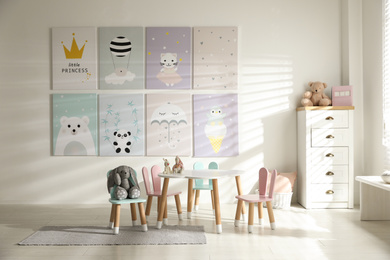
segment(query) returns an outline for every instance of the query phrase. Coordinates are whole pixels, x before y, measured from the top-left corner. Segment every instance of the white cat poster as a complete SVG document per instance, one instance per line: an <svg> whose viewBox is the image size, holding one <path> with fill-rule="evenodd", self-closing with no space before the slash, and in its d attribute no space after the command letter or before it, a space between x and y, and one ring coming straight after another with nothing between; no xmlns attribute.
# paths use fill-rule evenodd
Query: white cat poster
<svg viewBox="0 0 390 260"><path fill-rule="evenodd" d="M191 104L190 94L146 94L147 113L147 119L146 124L147 128L147 156L191 156L192 147L192 136L191 131L192 127Z"/></svg>
<svg viewBox="0 0 390 260"><path fill-rule="evenodd" d="M101 94L99 97L99 108L100 156L141 156L145 154L144 149L145 142L144 133L144 94Z"/></svg>
<svg viewBox="0 0 390 260"><path fill-rule="evenodd" d="M87 156L97 155L97 98L96 94L52 94L53 114L53 154L65 156L70 155L89 155Z"/></svg>
<svg viewBox="0 0 390 260"><path fill-rule="evenodd" d="M96 28L91 28L78 27L74 28L52 28L52 71L53 89L74 90L88 90L97 89L97 38Z"/></svg>
<svg viewBox="0 0 390 260"><path fill-rule="evenodd" d="M191 47L192 35L190 27L148 27L146 30L146 89L191 89L192 59L191 61L192 54Z"/></svg>
<svg viewBox="0 0 390 260"><path fill-rule="evenodd" d="M100 89L144 89L144 31L142 27L103 27L98 29L99 35L99 85Z"/></svg>
<svg viewBox="0 0 390 260"><path fill-rule="evenodd" d="M237 89L238 75L237 69L238 57L238 31L237 27L194 27L193 31L194 43L193 42L194 54L193 58L194 62L193 83L193 89L201 89L232 90Z"/></svg>

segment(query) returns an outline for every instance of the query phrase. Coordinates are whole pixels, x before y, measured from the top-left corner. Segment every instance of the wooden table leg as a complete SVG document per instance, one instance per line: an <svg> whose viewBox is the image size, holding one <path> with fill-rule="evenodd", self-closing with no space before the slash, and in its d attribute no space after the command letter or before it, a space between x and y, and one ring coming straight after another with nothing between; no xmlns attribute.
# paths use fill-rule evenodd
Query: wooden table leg
<svg viewBox="0 0 390 260"><path fill-rule="evenodd" d="M161 199L160 206L158 213L157 225L157 229L161 229L163 221L163 217L165 210L165 208L167 200L167 193L169 181L169 178L164 178L162 193Z"/></svg>
<svg viewBox="0 0 390 260"><path fill-rule="evenodd" d="M241 179L240 176L235 176L237 189L238 193L238 195L242 195ZM242 215L244 222L246 218L246 210L245 203L242 203Z"/></svg>
<svg viewBox="0 0 390 260"><path fill-rule="evenodd" d="M192 211L192 207L194 198L193 185L193 179L188 179L188 191L187 208L187 218L190 219L191 219Z"/></svg>
<svg viewBox="0 0 390 260"><path fill-rule="evenodd" d="M182 220L182 211L180 199L180 197L177 193L177 195L175 195L175 199L177 211L179 220Z"/></svg>
<svg viewBox="0 0 390 260"><path fill-rule="evenodd" d="M214 195L215 211L215 215L217 232L218 234L222 233L221 215L220 208L219 194L218 185L218 181L217 179L213 179L212 181L213 185Z"/></svg>

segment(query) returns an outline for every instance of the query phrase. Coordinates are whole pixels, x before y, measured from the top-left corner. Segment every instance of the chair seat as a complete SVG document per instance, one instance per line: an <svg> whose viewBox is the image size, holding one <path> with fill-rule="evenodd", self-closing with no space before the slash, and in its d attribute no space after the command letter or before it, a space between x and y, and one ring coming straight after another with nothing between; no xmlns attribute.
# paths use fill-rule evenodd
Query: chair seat
<svg viewBox="0 0 390 260"><path fill-rule="evenodd" d="M208 184L195 184L193 188L193 190L213 190L213 187Z"/></svg>
<svg viewBox="0 0 390 260"><path fill-rule="evenodd" d="M182 193L181 191L176 191L172 192L168 191L167 196L167 197L172 196L178 195ZM161 191L159 192L151 192L148 194L146 195L151 196L156 196L160 197L162 196Z"/></svg>
<svg viewBox="0 0 390 260"><path fill-rule="evenodd" d="M121 200L113 199L109 199L109 202L113 204L127 204L138 203L142 203L146 202L146 199L138 198L136 199L125 199Z"/></svg>
<svg viewBox="0 0 390 260"><path fill-rule="evenodd" d="M255 194L250 194L246 195L239 195L235 197L238 199L243 200L243 201L252 203L261 202L272 201L273 199L268 197L268 196L261 195Z"/></svg>

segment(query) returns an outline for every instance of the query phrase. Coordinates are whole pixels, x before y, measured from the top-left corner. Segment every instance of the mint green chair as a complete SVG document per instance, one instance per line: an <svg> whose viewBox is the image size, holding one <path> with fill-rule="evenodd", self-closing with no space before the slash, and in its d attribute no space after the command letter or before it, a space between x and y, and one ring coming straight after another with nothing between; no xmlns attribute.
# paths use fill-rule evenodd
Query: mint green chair
<svg viewBox="0 0 390 260"><path fill-rule="evenodd" d="M114 185L110 192L110 197L109 201L112 205L110 218L109 227L110 228L114 230L113 234L119 234L120 213L120 209L122 204L130 204L131 213L132 217L133 225L135 225L137 219L136 212L136 204L138 204L139 212L141 220L141 223L143 231L147 231L148 230L146 220L144 206L145 201L146 203L146 199L139 198L135 199L129 199L117 200L115 197L114 193L117 186L118 185ZM107 177L108 177L111 170L107 172ZM130 176L129 181L132 182L131 178Z"/></svg>
<svg viewBox="0 0 390 260"><path fill-rule="evenodd" d="M213 186L212 181L210 178L208 183L204 184L203 179L195 179L195 183L193 189L196 192L195 197L195 202L194 211L197 211L199 208L199 206L200 190L210 190L212 202L213 213L215 213L214 199ZM193 168L195 170L200 170L204 169L204 166L202 162L198 162L194 163ZM210 169L218 169L218 164L215 162L211 162L208 167Z"/></svg>

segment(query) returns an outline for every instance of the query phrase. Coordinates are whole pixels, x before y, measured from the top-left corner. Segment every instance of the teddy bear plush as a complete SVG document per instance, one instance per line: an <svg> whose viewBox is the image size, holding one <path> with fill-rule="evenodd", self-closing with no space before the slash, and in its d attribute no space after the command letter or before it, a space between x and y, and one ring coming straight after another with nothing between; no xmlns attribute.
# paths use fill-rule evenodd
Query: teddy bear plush
<svg viewBox="0 0 390 260"><path fill-rule="evenodd" d="M131 167L127 166L119 166L111 171L108 176L107 185L108 191L110 194L116 184L116 187L113 194L114 194L115 198L119 200L126 199L127 197L132 198L138 198L140 195L140 191L135 172Z"/></svg>
<svg viewBox="0 0 390 260"><path fill-rule="evenodd" d="M303 95L303 97L301 101L301 104L306 107L307 106L328 106L332 104L332 102L330 98L324 93L324 90L327 86L327 84L322 82L317 81L315 82L309 82L309 86L311 90L312 91L306 91Z"/></svg>

